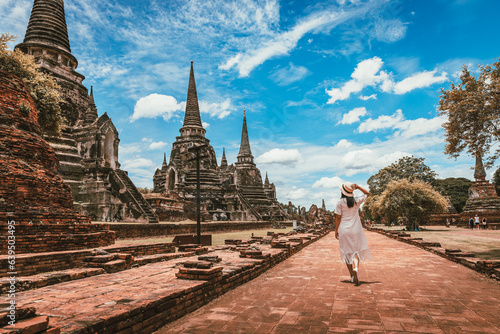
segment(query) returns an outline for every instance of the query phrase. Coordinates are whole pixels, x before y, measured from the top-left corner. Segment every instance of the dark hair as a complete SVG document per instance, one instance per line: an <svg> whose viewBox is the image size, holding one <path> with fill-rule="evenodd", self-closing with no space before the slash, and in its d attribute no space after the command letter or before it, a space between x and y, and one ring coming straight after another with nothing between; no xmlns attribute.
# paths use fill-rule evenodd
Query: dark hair
<svg viewBox="0 0 500 334"><path fill-rule="evenodd" d="M354 197L350 197L346 196L342 193L341 194L341 198L346 198L347 206L350 208L352 208L355 204L356 203Z"/></svg>

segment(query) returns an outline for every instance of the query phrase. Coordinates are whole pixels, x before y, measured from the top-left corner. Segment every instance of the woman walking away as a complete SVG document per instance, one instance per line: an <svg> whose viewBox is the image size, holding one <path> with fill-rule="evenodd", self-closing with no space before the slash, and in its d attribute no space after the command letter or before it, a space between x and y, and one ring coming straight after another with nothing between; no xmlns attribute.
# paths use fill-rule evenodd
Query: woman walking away
<svg viewBox="0 0 500 334"><path fill-rule="evenodd" d="M359 284L359 269L360 261L369 260L372 258L359 216L359 208L369 194L369 192L356 184L348 182L341 185L341 198L337 205L335 210L336 220L336 226L335 235L339 242L340 253L342 262L346 264L351 276L351 280L357 287ZM363 196L354 198L353 191L359 189L365 195Z"/></svg>

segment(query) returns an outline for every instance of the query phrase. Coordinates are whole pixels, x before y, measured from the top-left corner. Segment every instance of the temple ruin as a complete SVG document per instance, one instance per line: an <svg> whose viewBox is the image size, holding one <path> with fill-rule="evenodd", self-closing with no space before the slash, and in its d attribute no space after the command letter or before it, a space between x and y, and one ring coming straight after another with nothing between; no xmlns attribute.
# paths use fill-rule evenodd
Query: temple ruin
<svg viewBox="0 0 500 334"><path fill-rule="evenodd" d="M44 140L38 121L36 105L28 89L19 77L0 71L0 148L0 219L1 241L0 254L7 254L10 237L15 233L15 253L34 253L63 250L70 250L104 246L113 244L115 240L115 232L109 230L109 224L90 224L89 218L78 214L74 208L71 189L57 173L58 161L53 148Z"/></svg>
<svg viewBox="0 0 500 334"><path fill-rule="evenodd" d="M203 127L200 114L195 81L193 65L191 61L186 107L183 126L179 130L180 134L172 145L170 157L168 164L165 155L161 169L157 169L153 177L155 194L162 194L163 203L158 195L146 196L154 205L156 210L161 210L161 205L166 205L173 193L190 202L196 201L196 162L191 148L200 146L200 184L201 202L204 215L209 219L218 220L240 220L244 221L269 220L283 220L289 216L281 207L276 198L276 190L274 184L269 182L267 175L263 183L260 170L256 167L250 146L246 117L244 112L240 149L236 163L229 165L224 150L220 166L218 166L215 150L210 144L210 140L205 137L206 131Z"/></svg>
<svg viewBox="0 0 500 334"><path fill-rule="evenodd" d="M59 173L67 184L71 187L75 207L78 212L90 216L93 221L122 221L157 222L158 218L156 214L138 191L126 172L120 168L118 157L119 138L117 130L106 112L99 117L94 99L92 87L89 95L88 89L82 84L85 77L76 71L79 62L71 52L66 23L63 0L35 0L23 42L14 48L34 57L41 70L52 75L60 86L60 94L64 101L61 106L63 116L66 122L61 137L45 137L54 150L59 161Z"/></svg>
<svg viewBox="0 0 500 334"><path fill-rule="evenodd" d="M496 228L500 227L500 199L497 194L494 185L486 180L486 173L482 161L482 157L477 153L474 176L475 180L469 189L469 197L463 210L460 214L461 224L467 226L469 219L477 214L481 219L486 217L489 228Z"/></svg>

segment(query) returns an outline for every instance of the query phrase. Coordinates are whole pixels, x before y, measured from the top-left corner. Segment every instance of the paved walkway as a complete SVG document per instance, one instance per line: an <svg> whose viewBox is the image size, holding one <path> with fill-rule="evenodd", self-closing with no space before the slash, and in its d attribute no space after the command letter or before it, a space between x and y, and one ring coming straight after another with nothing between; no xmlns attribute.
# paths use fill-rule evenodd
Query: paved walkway
<svg viewBox="0 0 500 334"><path fill-rule="evenodd" d="M500 284L469 269L419 248L386 237L372 232L366 232L374 260L362 263L360 271L361 286L350 284L347 268L341 262L338 253L338 242L332 233L311 245L252 281L234 290L196 311L160 329L157 334L176 333L317 333L387 333L396 332L431 333L500 333Z"/></svg>

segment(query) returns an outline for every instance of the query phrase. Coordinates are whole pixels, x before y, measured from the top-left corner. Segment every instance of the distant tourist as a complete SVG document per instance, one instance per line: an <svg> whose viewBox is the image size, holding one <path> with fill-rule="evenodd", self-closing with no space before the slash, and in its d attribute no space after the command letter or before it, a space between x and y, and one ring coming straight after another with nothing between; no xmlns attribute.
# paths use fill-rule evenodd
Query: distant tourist
<svg viewBox="0 0 500 334"><path fill-rule="evenodd" d="M456 221L455 218L452 218L452 225L455 225Z"/></svg>
<svg viewBox="0 0 500 334"><path fill-rule="evenodd" d="M486 231L487 227L487 219L485 216L482 220L483 229L485 229Z"/></svg>
<svg viewBox="0 0 500 334"><path fill-rule="evenodd" d="M479 228L480 220L477 214L476 214L474 218L474 227L478 226L477 227L478 230Z"/></svg>
<svg viewBox="0 0 500 334"><path fill-rule="evenodd" d="M469 220L469 225L470 229L473 229L474 225L474 219L471 217Z"/></svg>
<svg viewBox="0 0 500 334"><path fill-rule="evenodd" d="M446 220L446 227L449 228L450 226L450 220L448 217Z"/></svg>
<svg viewBox="0 0 500 334"><path fill-rule="evenodd" d="M346 264L351 276L351 280L357 287L359 284L359 269L360 261L368 260L372 258L359 216L359 208L369 194L369 192L356 184L348 182L341 185L341 199L337 204L335 211L336 217L336 223L335 236L339 241L339 247L342 262ZM359 189L365 195L363 196L354 198L353 191Z"/></svg>

